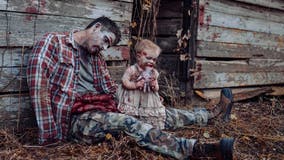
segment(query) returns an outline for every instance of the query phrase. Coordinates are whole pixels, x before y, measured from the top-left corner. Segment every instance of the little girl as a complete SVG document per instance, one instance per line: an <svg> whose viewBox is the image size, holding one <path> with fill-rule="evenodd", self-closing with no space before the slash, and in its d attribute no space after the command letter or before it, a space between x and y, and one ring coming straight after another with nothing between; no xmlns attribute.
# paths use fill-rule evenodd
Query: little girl
<svg viewBox="0 0 284 160"><path fill-rule="evenodd" d="M164 129L165 125L166 113L165 108L161 101L160 97L158 93L159 87L157 79L158 79L159 74L155 67L157 58L161 51L160 47L153 43L152 41L144 39L145 40L138 41L135 47L137 63L129 67L125 72L122 78L122 85L119 86L118 93L119 102L118 107L119 111L128 115L136 117L142 121L151 124L157 128Z"/></svg>

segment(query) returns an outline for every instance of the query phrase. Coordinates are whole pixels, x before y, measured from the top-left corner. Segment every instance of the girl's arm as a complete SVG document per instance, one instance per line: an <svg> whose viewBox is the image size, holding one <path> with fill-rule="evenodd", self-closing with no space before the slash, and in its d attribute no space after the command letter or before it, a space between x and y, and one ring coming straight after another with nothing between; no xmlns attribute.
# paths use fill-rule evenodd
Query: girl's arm
<svg viewBox="0 0 284 160"><path fill-rule="evenodd" d="M153 75L153 79L150 83L150 85L151 89L155 92L159 90L158 78L159 74L157 70L156 69L152 70L154 71Z"/></svg>
<svg viewBox="0 0 284 160"><path fill-rule="evenodd" d="M140 81L136 82L137 81L130 79L133 77L137 74L136 72L138 71L136 70L134 65L132 66L131 66L128 68L126 70L122 78L122 84L124 88L129 89L134 89L132 90L143 87L144 83L144 81L142 78Z"/></svg>

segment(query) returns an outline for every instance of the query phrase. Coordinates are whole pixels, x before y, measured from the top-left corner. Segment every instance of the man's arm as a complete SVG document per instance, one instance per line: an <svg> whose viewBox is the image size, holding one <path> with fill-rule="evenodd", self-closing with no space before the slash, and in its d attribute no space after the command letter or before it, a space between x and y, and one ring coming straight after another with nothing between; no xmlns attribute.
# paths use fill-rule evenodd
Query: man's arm
<svg viewBox="0 0 284 160"><path fill-rule="evenodd" d="M42 144L47 143L47 141L55 137L57 133L56 132L56 126L53 115L51 104L51 100L50 85L49 78L52 72L55 65L51 56L53 51L55 47L53 41L53 35L47 35L35 45L31 54L29 60L27 68L27 80L29 88L31 101L32 106L35 112L37 122L39 130L39 143Z"/></svg>

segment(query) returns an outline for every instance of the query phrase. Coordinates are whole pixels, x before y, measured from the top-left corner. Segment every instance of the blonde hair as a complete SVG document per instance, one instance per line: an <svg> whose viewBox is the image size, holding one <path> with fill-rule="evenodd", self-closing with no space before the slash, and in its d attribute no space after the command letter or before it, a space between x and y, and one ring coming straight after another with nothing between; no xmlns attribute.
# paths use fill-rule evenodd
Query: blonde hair
<svg viewBox="0 0 284 160"><path fill-rule="evenodd" d="M153 42L147 39L143 39L138 41L137 42L135 46L135 51L137 52L141 52L145 50L153 50L157 51L156 53L160 54L161 50L161 48Z"/></svg>

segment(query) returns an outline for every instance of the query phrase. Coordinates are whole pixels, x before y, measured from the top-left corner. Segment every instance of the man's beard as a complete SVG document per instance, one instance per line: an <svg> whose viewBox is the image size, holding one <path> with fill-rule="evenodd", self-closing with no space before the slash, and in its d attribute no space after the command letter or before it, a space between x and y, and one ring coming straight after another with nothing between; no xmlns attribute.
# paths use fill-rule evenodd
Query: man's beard
<svg viewBox="0 0 284 160"><path fill-rule="evenodd" d="M99 46L91 46L93 47L89 48L89 53L91 54L95 54L93 55L100 53L100 51L101 51Z"/></svg>

